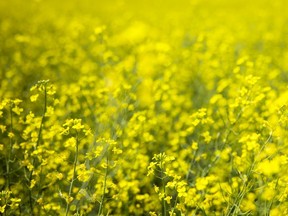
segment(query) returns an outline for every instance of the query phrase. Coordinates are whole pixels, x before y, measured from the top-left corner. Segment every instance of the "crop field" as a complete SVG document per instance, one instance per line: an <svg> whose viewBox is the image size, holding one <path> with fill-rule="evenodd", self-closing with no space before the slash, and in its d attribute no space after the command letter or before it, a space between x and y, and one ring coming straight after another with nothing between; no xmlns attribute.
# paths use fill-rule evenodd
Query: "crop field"
<svg viewBox="0 0 288 216"><path fill-rule="evenodd" d="M288 4L285 0L145 0L62 0L0 0L0 215L45 216L69 215L106 216L144 215L151 216L227 216L234 215L277 216L288 215Z"/></svg>

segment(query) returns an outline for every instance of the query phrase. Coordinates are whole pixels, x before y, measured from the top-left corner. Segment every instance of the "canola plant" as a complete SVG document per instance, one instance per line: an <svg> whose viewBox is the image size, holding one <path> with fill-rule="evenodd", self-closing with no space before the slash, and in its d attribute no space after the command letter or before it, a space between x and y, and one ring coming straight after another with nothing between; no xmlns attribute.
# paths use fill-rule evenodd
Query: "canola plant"
<svg viewBox="0 0 288 216"><path fill-rule="evenodd" d="M154 0L113 0L102 1L82 0L61 1L51 0L2 0L0 4L0 196L0 215L6 215L149 215L154 216L203 215L269 215L273 216L288 215L288 76L288 6L286 0L234 0Z"/></svg>

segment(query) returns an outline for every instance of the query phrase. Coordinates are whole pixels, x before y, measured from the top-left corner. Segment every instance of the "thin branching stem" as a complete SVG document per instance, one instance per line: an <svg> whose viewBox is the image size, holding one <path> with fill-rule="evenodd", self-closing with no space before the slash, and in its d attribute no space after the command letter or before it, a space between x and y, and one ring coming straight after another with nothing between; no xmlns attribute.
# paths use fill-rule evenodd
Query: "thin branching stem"
<svg viewBox="0 0 288 216"><path fill-rule="evenodd" d="M67 201L65 215L67 216L69 212L70 208L70 197L71 197L74 184L74 182L77 178L76 177L77 173L76 169L78 161L79 147L79 138L77 130L76 133L76 139L75 154L73 166L73 175L70 183L68 195L68 199Z"/></svg>
<svg viewBox="0 0 288 216"><path fill-rule="evenodd" d="M166 192L164 178L164 170L162 158L160 162L161 175L162 189L163 187L164 196L166 196ZM166 216L167 210L166 202L164 197L163 196L162 201L163 205L162 214L164 216Z"/></svg>
<svg viewBox="0 0 288 216"><path fill-rule="evenodd" d="M6 189L10 190L10 167L11 155L13 144L12 138L13 137L9 136L9 140L8 153L6 160L6 179L7 177L6 185ZM12 103L11 101L9 112L10 110L10 132L12 136L13 133L13 114L12 107Z"/></svg>
<svg viewBox="0 0 288 216"><path fill-rule="evenodd" d="M99 208L98 212L98 216L100 216L102 214L104 201L106 191L106 187L108 174L108 164L109 160L108 156L108 152L107 150L106 165L106 169L104 179L103 185L103 189L101 199Z"/></svg>
<svg viewBox="0 0 288 216"><path fill-rule="evenodd" d="M39 146L42 134L43 126L45 121L45 117L47 108L47 87L45 83L44 88L44 103L43 112L41 117L41 121L38 133L37 140L36 144L34 149L36 150L38 147ZM33 213L33 202L32 193L32 189L30 189L29 192L29 201L30 205L31 215L35 215ZM35 166L36 162L35 158L33 158L32 161L33 168L30 173L29 178L29 185L31 185L31 183ZM40 187L41 185L41 178L42 170L41 168L40 179ZM40 162L41 164L41 161Z"/></svg>

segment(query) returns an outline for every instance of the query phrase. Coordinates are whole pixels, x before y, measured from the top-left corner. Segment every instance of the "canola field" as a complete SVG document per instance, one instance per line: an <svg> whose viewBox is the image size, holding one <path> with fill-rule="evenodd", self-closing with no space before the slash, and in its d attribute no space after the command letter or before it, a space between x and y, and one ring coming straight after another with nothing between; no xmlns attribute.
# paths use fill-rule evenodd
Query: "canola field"
<svg viewBox="0 0 288 216"><path fill-rule="evenodd" d="M197 216L217 216L244 215L275 216L288 215L288 2L284 0L153 0L109 0L105 1L79 0L26 0L1 0L0 8L0 216L21 215L25 216L52 215L98 215Z"/></svg>

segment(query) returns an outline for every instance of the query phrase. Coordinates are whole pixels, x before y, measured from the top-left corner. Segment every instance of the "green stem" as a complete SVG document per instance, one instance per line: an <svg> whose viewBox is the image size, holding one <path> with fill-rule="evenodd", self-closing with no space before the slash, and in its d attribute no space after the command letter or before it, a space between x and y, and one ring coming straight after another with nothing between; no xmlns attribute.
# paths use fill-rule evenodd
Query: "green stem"
<svg viewBox="0 0 288 216"><path fill-rule="evenodd" d="M42 133L43 127L45 121L45 117L47 109L47 89L45 84L44 89L44 103L43 114L41 120L41 124L39 130L38 137L36 145L36 149L38 147L40 142ZM41 191L42 183L42 165L40 168L40 175L39 188ZM40 165L42 163L43 155L43 150L41 153Z"/></svg>
<svg viewBox="0 0 288 216"><path fill-rule="evenodd" d="M162 161L162 159L160 163L161 175L161 179L163 191L164 193L164 197L162 199L163 206L162 213L163 216L166 216L167 211L166 202L164 198L166 196L166 192L164 178L164 174Z"/></svg>
<svg viewBox="0 0 288 216"><path fill-rule="evenodd" d="M9 137L9 138L8 155L6 161L6 172L7 178L6 185L6 189L10 190L10 167L11 155L13 142L12 141L12 137ZM12 103L11 101L10 108L10 133L13 134L13 116L12 107Z"/></svg>
<svg viewBox="0 0 288 216"><path fill-rule="evenodd" d="M32 191L30 188L29 193L29 200L30 212L32 216L34 215L33 210L33 202L32 195Z"/></svg>
<svg viewBox="0 0 288 216"><path fill-rule="evenodd" d="M170 215L173 215L178 201L177 202L178 198L178 194L175 199L175 202L172 210L172 214ZM176 188L175 187L175 189L176 189Z"/></svg>
<svg viewBox="0 0 288 216"><path fill-rule="evenodd" d="M68 196L68 200L66 206L66 211L65 215L67 216L69 212L70 208L70 203L69 199L71 196L73 188L74 182L76 179L76 169L78 161L79 146L77 145L79 145L79 141L78 132L76 132L76 139L75 154L73 166L73 174L69 189Z"/></svg>
<svg viewBox="0 0 288 216"><path fill-rule="evenodd" d="M107 167L106 168L104 180L103 185L103 190L101 199L99 208L98 212L98 216L100 216L102 213L104 201L104 199L106 191L106 185L108 173L108 160L109 162L108 157L108 153L107 151L106 164Z"/></svg>
<svg viewBox="0 0 288 216"><path fill-rule="evenodd" d="M43 125L45 120L45 116L47 108L47 88L45 84L44 89L44 105L43 112L41 120L40 129L39 127L38 137L35 149L37 149L38 145L39 145L42 133Z"/></svg>
<svg viewBox="0 0 288 216"><path fill-rule="evenodd" d="M47 88L45 83L44 88L44 101L43 114L42 114L40 127L38 133L37 141L34 149L36 150L40 143L43 127L45 121L45 117L47 108ZM30 188L29 194L29 198L31 213L33 216L33 202L32 195L32 191ZM30 173L29 180L29 185L31 185L32 177L33 177L34 167L36 163L36 161L34 157L32 160L33 169ZM39 187L41 187L41 180L42 170L41 168L40 179Z"/></svg>

